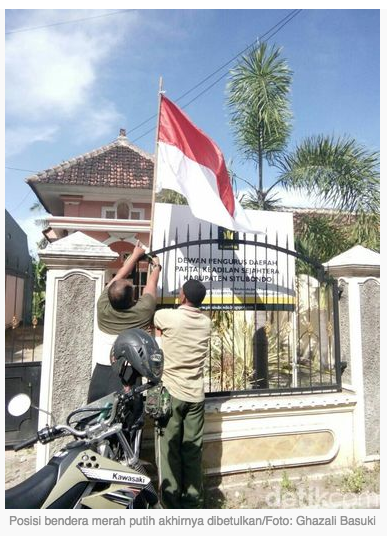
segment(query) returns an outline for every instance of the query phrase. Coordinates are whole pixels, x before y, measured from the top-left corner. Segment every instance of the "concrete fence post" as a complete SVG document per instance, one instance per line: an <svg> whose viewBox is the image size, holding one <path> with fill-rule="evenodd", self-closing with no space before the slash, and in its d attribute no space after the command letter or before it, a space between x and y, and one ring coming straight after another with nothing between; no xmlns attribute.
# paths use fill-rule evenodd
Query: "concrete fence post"
<svg viewBox="0 0 387 536"><path fill-rule="evenodd" d="M354 435L355 441L354 450L355 458L354 462L359 463L378 460L380 452L380 270L380 254L361 246L356 246L325 263L325 267L329 274L338 279L341 294L340 305L340 326L341 360L347 362L347 367L342 376L343 388L356 393L356 407L354 413Z"/></svg>
<svg viewBox="0 0 387 536"><path fill-rule="evenodd" d="M105 267L119 255L107 246L80 232L75 232L69 236L52 243L39 252L39 257L47 265L46 302L40 400L40 408L46 412L52 413L56 421L63 423L69 412L85 403L92 370L98 348L98 330L96 326L96 302L104 286ZM37 464L38 469L46 464L51 454L48 446L38 445ZM43 427L51 419L46 413L40 412L38 427Z"/></svg>

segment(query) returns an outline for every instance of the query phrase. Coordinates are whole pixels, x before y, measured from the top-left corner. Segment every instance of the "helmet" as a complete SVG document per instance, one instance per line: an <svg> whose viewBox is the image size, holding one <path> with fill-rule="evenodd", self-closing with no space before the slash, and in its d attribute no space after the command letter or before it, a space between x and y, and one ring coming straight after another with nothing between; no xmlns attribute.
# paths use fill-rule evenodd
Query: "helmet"
<svg viewBox="0 0 387 536"><path fill-rule="evenodd" d="M164 355L154 338L145 331L139 328L128 329L119 334L113 345L111 359L113 368L115 369L124 385L128 385L133 384L138 377L142 376L146 378L151 382L157 384L161 379L163 368Z"/></svg>

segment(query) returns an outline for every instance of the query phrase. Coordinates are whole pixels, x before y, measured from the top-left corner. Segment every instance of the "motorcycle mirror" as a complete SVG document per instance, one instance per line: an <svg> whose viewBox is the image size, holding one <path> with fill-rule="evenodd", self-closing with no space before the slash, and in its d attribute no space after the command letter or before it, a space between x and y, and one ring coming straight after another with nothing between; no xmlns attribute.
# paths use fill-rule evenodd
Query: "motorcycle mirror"
<svg viewBox="0 0 387 536"><path fill-rule="evenodd" d="M19 394L12 398L8 404L8 412L13 416L17 417L22 415L30 409L31 405L31 401L30 397L26 394Z"/></svg>

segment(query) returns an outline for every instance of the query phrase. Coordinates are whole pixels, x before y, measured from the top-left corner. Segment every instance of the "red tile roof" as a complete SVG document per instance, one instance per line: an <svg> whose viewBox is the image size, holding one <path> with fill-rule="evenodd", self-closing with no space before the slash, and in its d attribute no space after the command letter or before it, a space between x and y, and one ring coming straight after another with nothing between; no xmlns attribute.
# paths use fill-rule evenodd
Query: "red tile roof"
<svg viewBox="0 0 387 536"><path fill-rule="evenodd" d="M121 131L117 140L107 145L75 158L65 161L58 165L28 178L26 183L46 183L62 185L76 185L132 188L141 189L152 189L154 168L154 157L135 146L130 144L126 137L125 132Z"/></svg>

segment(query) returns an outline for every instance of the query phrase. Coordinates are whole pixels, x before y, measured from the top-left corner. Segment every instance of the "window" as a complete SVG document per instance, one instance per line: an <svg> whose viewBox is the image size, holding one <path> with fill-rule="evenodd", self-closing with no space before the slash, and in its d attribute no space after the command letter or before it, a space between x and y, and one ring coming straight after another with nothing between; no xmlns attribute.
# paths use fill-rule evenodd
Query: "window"
<svg viewBox="0 0 387 536"><path fill-rule="evenodd" d="M145 217L145 211L141 208L133 207L132 203L123 200L119 200L114 205L107 207L102 207L102 218L112 219L133 220L143 220Z"/></svg>

